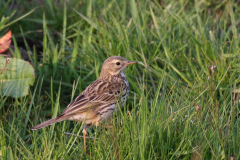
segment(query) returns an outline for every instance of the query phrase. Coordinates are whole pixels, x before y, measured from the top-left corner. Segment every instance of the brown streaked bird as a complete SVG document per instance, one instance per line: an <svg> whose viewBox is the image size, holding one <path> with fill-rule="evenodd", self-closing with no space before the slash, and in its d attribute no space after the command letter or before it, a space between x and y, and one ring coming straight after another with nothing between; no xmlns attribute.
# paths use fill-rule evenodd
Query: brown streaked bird
<svg viewBox="0 0 240 160"><path fill-rule="evenodd" d="M121 107L126 100L128 96L129 92L129 85L128 81L123 73L124 69L129 65L136 63L138 61L129 61L122 57L118 56L112 56L105 60L103 64L101 72L100 77L86 88L74 101L70 103L67 107L58 117L54 118L35 126L30 129L36 130L61 121L67 120L71 120L79 122L83 122L85 123L83 131L84 141L84 149L87 154L86 141L86 136L88 128L92 125L98 126L102 121L108 119L112 114L115 109L119 106L119 103Z"/></svg>

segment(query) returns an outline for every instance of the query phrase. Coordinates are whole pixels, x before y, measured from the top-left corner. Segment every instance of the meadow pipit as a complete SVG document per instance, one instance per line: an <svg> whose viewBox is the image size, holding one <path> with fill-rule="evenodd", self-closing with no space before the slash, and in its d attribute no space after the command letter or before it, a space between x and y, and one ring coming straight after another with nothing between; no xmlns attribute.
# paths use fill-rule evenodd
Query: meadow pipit
<svg viewBox="0 0 240 160"><path fill-rule="evenodd" d="M124 69L129 65L136 63L136 61L129 61L122 57L118 56L112 56L105 60L103 64L101 72L100 77L86 88L74 101L70 103L64 111L57 117L49 120L31 128L32 130L36 130L61 121L68 120L73 120L79 122L83 122L85 123L83 131L84 141L84 148L87 154L86 142L86 138L87 130L92 124L98 126L102 121L108 119L112 114L115 109L119 104L122 106L128 96L129 92L129 85L128 81L123 73Z"/></svg>

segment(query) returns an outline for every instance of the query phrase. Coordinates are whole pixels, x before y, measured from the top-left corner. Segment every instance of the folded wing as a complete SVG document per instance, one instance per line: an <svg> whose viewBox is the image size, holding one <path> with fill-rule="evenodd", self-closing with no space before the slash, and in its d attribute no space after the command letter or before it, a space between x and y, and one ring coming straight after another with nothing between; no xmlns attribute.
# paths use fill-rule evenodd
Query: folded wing
<svg viewBox="0 0 240 160"><path fill-rule="evenodd" d="M81 113L87 112L91 111L92 112L99 110L97 108L107 104L114 103L118 100L122 90L125 86L125 82L121 83L117 82L115 83L111 83L99 80L97 80L93 83L94 84L90 86L72 102L68 105L66 109L58 116L61 117L67 117Z"/></svg>

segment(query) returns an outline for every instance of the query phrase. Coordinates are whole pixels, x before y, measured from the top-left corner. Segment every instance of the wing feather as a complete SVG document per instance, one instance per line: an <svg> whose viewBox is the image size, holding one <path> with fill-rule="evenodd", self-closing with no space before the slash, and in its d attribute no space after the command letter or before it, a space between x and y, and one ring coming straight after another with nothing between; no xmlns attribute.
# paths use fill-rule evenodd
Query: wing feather
<svg viewBox="0 0 240 160"><path fill-rule="evenodd" d="M121 93L121 91L125 84L124 81L120 82L119 81L115 82L111 82L111 83L98 79L84 91L72 102L68 105L66 109L62 112L61 116L67 116L78 113L88 112L89 110L93 110L93 112L97 108L103 105L105 105L109 103L113 103L117 101L118 100Z"/></svg>

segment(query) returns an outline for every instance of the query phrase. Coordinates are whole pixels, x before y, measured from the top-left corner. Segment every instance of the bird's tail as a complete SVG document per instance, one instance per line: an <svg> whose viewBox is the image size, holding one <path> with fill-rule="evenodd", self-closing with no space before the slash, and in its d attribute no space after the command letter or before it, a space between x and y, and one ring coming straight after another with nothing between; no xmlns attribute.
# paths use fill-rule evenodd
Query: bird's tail
<svg viewBox="0 0 240 160"><path fill-rule="evenodd" d="M31 130L37 130L50 125L64 120L64 119L57 117L52 119L51 119L42 123L31 128Z"/></svg>

